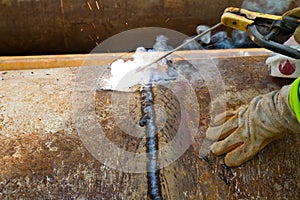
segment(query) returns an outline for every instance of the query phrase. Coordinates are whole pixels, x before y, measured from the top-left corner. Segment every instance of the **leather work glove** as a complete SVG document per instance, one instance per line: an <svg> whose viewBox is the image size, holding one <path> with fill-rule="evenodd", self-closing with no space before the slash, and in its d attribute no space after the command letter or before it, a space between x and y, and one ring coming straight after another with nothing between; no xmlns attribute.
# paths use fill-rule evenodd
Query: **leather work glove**
<svg viewBox="0 0 300 200"><path fill-rule="evenodd" d="M285 13L284 16L288 16L295 17L299 19L300 19L300 7L296 7L298 8L295 8ZM298 27L295 31L293 35L295 39L297 42L298 43L300 44L300 26L298 26Z"/></svg>
<svg viewBox="0 0 300 200"><path fill-rule="evenodd" d="M213 154L218 155L228 153L225 157L225 164L228 166L238 166L252 158L269 143L284 136L286 134L291 132L300 133L300 124L297 120L293 111L291 110L289 102L289 93L291 86L285 86L279 91L274 91L267 94L255 97L248 105L240 107L237 111L229 111L216 116L212 121L212 126L207 129L206 136L207 138L214 141L219 140L210 147ZM299 90L298 88L299 82L296 89ZM298 105L299 101L297 96Z"/></svg>
<svg viewBox="0 0 300 200"><path fill-rule="evenodd" d="M272 37L272 40L281 44L282 44L288 40L291 36L295 36L294 37L298 44L299 42L300 44L300 26L298 26L294 31L294 32L287 31L283 31L283 30L279 32L277 36ZM298 7L291 10L290 10L283 14L283 16L288 16L293 17L299 19L300 19L300 7ZM264 35L267 35L268 33L263 27L257 26L258 30Z"/></svg>

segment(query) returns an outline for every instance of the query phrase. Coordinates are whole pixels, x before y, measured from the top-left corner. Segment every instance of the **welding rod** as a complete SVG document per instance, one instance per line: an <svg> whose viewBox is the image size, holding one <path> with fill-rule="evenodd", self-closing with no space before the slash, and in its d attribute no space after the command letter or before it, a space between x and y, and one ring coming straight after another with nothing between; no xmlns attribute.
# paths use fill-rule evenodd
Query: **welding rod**
<svg viewBox="0 0 300 200"><path fill-rule="evenodd" d="M151 67L151 65L163 59L164 58L165 58L176 51L178 51L180 49L193 41L194 41L203 36L209 32L217 28L223 24L221 22L217 24L201 33L182 44L177 47L176 48L172 50L167 52L160 57L154 61L146 65L138 67L136 71L139 72L144 70L150 67Z"/></svg>

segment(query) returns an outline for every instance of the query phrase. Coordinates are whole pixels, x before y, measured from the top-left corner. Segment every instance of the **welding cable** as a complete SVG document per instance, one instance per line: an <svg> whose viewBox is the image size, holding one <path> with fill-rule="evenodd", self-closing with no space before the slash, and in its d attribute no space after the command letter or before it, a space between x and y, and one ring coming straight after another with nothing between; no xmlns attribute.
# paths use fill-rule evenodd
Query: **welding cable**
<svg viewBox="0 0 300 200"><path fill-rule="evenodd" d="M157 129L155 125L155 115L153 103L154 103L154 99L151 84L143 87L141 91L142 111L142 117L140 121L140 126L146 126L146 132L147 140L146 144L148 160L147 166L148 194L152 200L162 200L161 191L161 185L160 180L157 160L158 160L158 142Z"/></svg>

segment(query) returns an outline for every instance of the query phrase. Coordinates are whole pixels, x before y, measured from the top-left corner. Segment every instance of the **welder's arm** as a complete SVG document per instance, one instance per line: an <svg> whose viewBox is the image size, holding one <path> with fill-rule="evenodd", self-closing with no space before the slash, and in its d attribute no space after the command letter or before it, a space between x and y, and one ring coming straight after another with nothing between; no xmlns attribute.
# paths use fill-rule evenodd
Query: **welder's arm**
<svg viewBox="0 0 300 200"><path fill-rule="evenodd" d="M291 86L285 86L279 91L270 92L268 94L255 97L248 105L240 107L238 110L224 113L217 116L212 120L212 126L208 128L206 135L208 139L216 141L211 147L211 152L217 155L227 154L225 158L225 164L229 166L238 166L252 158L269 143L291 132L300 133L300 109L299 94L300 76Z"/></svg>

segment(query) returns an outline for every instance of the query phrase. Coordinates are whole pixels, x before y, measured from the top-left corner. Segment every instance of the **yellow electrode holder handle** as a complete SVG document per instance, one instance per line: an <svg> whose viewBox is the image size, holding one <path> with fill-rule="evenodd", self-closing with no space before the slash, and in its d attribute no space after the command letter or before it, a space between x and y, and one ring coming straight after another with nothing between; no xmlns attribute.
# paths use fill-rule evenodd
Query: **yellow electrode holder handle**
<svg viewBox="0 0 300 200"><path fill-rule="evenodd" d="M254 24L256 19L259 18L269 20L283 20L282 16L273 15L250 11L244 9L232 7L228 7L230 8L226 8L221 18L221 23L226 26L246 32L248 31L248 26Z"/></svg>
<svg viewBox="0 0 300 200"><path fill-rule="evenodd" d="M235 29L240 30L246 32L247 32L248 26L254 23L252 20L249 20L241 16L235 14L229 13L224 13L221 18L221 23L226 26Z"/></svg>

